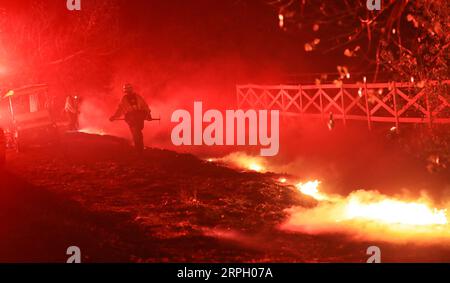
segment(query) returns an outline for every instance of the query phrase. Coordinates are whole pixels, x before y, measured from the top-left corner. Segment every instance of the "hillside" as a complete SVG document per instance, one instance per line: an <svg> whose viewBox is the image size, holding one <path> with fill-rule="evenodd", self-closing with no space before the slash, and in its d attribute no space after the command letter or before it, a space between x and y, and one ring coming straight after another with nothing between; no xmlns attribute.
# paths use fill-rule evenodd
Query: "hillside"
<svg viewBox="0 0 450 283"><path fill-rule="evenodd" d="M80 246L84 262L122 261L145 262L262 262L266 261L297 262L334 262L351 261L362 262L366 260L365 249L374 243L355 242L342 235L306 235L281 231L277 228L287 217L285 209L295 206L315 206L315 200L301 195L292 188L275 181L272 173L263 174L237 171L218 164L204 161L194 156L161 149L146 149L143 157L134 156L126 142L118 138L77 133L67 135L61 145L50 148L36 148L22 154L10 153L8 157L8 172L1 175L0 218L5 228L0 238L0 261L66 261L65 249L70 245ZM409 245L406 253L403 245L383 244L384 259L391 261L433 261L450 259L450 249L440 247L432 254L429 249Z"/></svg>

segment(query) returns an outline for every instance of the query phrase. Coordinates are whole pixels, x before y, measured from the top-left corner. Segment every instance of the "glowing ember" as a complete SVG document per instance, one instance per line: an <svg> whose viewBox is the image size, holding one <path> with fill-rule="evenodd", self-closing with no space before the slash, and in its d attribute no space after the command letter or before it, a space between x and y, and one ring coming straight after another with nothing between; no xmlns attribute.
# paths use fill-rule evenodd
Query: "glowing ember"
<svg viewBox="0 0 450 283"><path fill-rule="evenodd" d="M281 183L286 183L287 181L287 179L285 178L281 178L277 180Z"/></svg>
<svg viewBox="0 0 450 283"><path fill-rule="evenodd" d="M278 16L279 22L279 27L282 28L284 27L284 16L283 14L279 14Z"/></svg>

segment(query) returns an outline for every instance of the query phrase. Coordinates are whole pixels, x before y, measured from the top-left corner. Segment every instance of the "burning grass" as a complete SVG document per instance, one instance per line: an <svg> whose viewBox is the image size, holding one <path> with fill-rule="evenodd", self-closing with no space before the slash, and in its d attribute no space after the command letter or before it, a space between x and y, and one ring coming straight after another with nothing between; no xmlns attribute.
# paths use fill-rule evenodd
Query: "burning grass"
<svg viewBox="0 0 450 283"><path fill-rule="evenodd" d="M108 134L103 130L101 129L91 128L84 128L79 130L78 131L78 132L87 134L98 135L103 136Z"/></svg>
<svg viewBox="0 0 450 283"><path fill-rule="evenodd" d="M291 184L285 177L281 177L276 180L282 184L295 187L300 194L310 197L317 201L317 205L313 207L296 206L288 209L289 218L280 227L284 230L313 234L342 233L361 240L376 240L389 242L410 241L425 243L431 243L444 242L450 244L450 227L447 212L448 205L442 208L436 208L432 201L425 196L418 199L408 199L401 197L392 197L382 194L377 191L355 190L347 196L323 193L319 189L320 181L316 180ZM257 172L268 172L267 168L276 169L275 167L271 167L267 160L260 157L254 157L241 153L233 153L222 159L222 161L234 167Z"/></svg>
<svg viewBox="0 0 450 283"><path fill-rule="evenodd" d="M256 172L263 173L268 171L266 159L262 157L258 156L252 156L247 154L243 152L234 152L222 158L216 160L216 161L224 163L234 168L243 169L248 171L252 171Z"/></svg>

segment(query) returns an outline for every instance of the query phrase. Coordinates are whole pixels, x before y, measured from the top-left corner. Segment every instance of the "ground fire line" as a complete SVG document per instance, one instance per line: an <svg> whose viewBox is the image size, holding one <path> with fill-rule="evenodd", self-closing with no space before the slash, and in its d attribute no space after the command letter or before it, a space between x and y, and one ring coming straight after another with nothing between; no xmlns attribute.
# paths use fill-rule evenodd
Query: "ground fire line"
<svg viewBox="0 0 450 283"><path fill-rule="evenodd" d="M287 210L289 217L279 228L283 230L313 234L344 233L362 240L379 240L391 242L405 241L409 240L424 243L430 243L438 241L450 242L450 229L447 211L447 207L436 208L432 201L424 196L418 199L407 199L400 197L393 197L382 194L378 191L356 190L345 196L320 192L319 187L321 182L317 180L302 182L296 182L283 177L273 180L284 186L295 189L300 195L309 196L318 203L313 208L301 207L293 207ZM269 171L270 166L266 160L260 157L251 156L241 153L233 153L219 160L230 166L237 167L249 171L264 173ZM209 162L216 161L210 158Z"/></svg>

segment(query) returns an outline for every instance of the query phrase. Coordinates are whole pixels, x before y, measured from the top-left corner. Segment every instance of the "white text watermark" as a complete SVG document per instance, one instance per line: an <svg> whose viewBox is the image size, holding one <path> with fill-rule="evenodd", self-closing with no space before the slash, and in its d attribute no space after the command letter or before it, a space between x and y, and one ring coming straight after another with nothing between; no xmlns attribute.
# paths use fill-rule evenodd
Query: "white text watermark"
<svg viewBox="0 0 450 283"><path fill-rule="evenodd" d="M171 118L171 122L178 123L173 129L171 135L172 143L177 146L185 145L190 146L194 145L197 146L205 145L210 146L216 145L221 146L225 145L230 146L236 145L241 146L261 146L260 153L261 156L274 156L278 154L279 150L279 110L226 110L224 116L220 110L211 109L203 113L203 106L202 102L194 102L194 114L192 119L190 111L182 109L174 111ZM269 117L270 119L270 134L269 131Z"/></svg>

